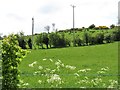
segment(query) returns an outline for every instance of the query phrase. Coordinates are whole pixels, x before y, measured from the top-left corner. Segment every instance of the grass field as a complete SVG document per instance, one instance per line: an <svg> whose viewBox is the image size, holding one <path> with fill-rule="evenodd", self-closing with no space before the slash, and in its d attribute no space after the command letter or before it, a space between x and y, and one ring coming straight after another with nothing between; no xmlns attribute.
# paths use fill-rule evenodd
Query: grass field
<svg viewBox="0 0 120 90"><path fill-rule="evenodd" d="M114 87L116 83L118 71L118 42L116 42L114 43L106 44L90 46L77 47L61 48L52 49L36 50L31 50L31 53L28 54L27 57L24 58L19 67L19 68L21 72L21 78L26 84L23 85L23 87L34 88L60 87L64 87L64 88L68 87L73 88L80 87L84 88L85 87L110 87ZM55 77L51 82L52 76L53 78L56 74L57 80ZM39 65L41 67L38 69Z"/></svg>

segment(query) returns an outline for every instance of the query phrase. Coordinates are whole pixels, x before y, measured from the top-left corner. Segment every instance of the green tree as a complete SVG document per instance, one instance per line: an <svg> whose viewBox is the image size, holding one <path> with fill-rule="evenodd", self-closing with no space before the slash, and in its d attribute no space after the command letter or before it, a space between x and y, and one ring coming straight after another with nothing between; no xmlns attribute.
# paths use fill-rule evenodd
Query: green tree
<svg viewBox="0 0 120 90"><path fill-rule="evenodd" d="M86 45L90 44L89 43L89 33L86 31L85 31L83 36L83 40Z"/></svg>
<svg viewBox="0 0 120 90"><path fill-rule="evenodd" d="M36 45L38 45L38 49L40 45L43 49L42 37L42 33L37 36L35 42L36 40Z"/></svg>
<svg viewBox="0 0 120 90"><path fill-rule="evenodd" d="M95 25L93 24L89 26L89 29L91 29L95 28Z"/></svg>
<svg viewBox="0 0 120 90"><path fill-rule="evenodd" d="M111 25L110 26L111 29L115 28L115 25L113 24Z"/></svg>
<svg viewBox="0 0 120 90"><path fill-rule="evenodd" d="M17 34L16 34L19 44L19 45L22 49L26 49L26 43L25 39L24 32L20 31L22 32L20 32Z"/></svg>
<svg viewBox="0 0 120 90"><path fill-rule="evenodd" d="M43 45L44 43L46 46L48 50L49 40L49 38L47 33L41 33L41 34L37 36L36 41L36 43L38 46L42 46L42 50L44 48Z"/></svg>

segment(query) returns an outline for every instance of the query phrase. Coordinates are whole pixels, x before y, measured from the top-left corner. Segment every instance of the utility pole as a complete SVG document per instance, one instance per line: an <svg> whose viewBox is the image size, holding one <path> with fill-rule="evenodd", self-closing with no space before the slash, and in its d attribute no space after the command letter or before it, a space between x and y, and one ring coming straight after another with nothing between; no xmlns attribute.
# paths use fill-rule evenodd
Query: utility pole
<svg viewBox="0 0 120 90"><path fill-rule="evenodd" d="M75 29L74 31L75 24L75 20L74 15L75 17L74 12L74 8L77 6L71 5L73 9L73 46L75 46Z"/></svg>
<svg viewBox="0 0 120 90"><path fill-rule="evenodd" d="M33 42L34 38L33 40L34 28L34 16L32 19L32 49L33 47Z"/></svg>

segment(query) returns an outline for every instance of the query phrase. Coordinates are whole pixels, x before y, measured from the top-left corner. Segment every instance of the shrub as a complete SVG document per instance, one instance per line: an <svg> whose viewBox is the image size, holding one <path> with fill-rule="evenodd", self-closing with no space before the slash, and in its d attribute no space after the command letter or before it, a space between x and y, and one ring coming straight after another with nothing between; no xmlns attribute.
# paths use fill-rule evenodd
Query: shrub
<svg viewBox="0 0 120 90"><path fill-rule="evenodd" d="M120 27L118 27L118 29L113 31L114 42L115 41L120 41Z"/></svg>
<svg viewBox="0 0 120 90"><path fill-rule="evenodd" d="M107 43L113 42L112 41L112 35L110 33L106 33L108 34L105 34L104 39L106 42Z"/></svg>
<svg viewBox="0 0 120 90"><path fill-rule="evenodd" d="M58 47L59 45L59 40L60 36L58 34L52 33L49 35L50 43L52 45L54 46L52 47Z"/></svg>
<svg viewBox="0 0 120 90"><path fill-rule="evenodd" d="M42 44L43 42L46 46L48 50L48 48L49 41L48 34L47 33L43 33L42 36Z"/></svg>
<svg viewBox="0 0 120 90"><path fill-rule="evenodd" d="M77 46L82 46L82 41L78 36L76 37L75 38L73 41L76 47Z"/></svg>
<svg viewBox="0 0 120 90"><path fill-rule="evenodd" d="M66 47L68 44L70 47L70 40L69 40L66 38L65 37L64 33L59 34L53 33L52 32L49 36L51 46L52 44L54 48L55 47Z"/></svg>
<svg viewBox="0 0 120 90"><path fill-rule="evenodd" d="M46 46L48 50L49 41L48 34L46 33L42 33L38 35L36 39L36 45L41 46L43 47L41 48L45 48L43 46L44 43Z"/></svg>
<svg viewBox="0 0 120 90"><path fill-rule="evenodd" d="M89 45L95 45L96 43L95 33L93 33L89 35Z"/></svg>
<svg viewBox="0 0 120 90"><path fill-rule="evenodd" d="M99 29L110 29L106 26L99 26Z"/></svg>
<svg viewBox="0 0 120 90"><path fill-rule="evenodd" d="M89 39L90 37L88 32L86 30L83 35L83 40L86 45L90 44L89 43Z"/></svg>
<svg viewBox="0 0 120 90"><path fill-rule="evenodd" d="M42 34L39 34L36 38L35 40L36 44L38 47L39 49L39 46L42 46L43 49L42 38Z"/></svg>
<svg viewBox="0 0 120 90"><path fill-rule="evenodd" d="M2 82L2 86L3 90L8 90L18 88L18 84L21 83L18 81L20 81L19 77L20 77L19 73L20 73L18 69L18 67L22 59L26 55L26 51L21 49L19 46L17 38L15 35L12 34L7 37L3 39L2 44L2 75L3 77Z"/></svg>
<svg viewBox="0 0 120 90"><path fill-rule="evenodd" d="M104 36L104 34L102 33L97 33L96 38L95 36L96 42L96 44L103 44Z"/></svg>
<svg viewBox="0 0 120 90"><path fill-rule="evenodd" d="M28 45L31 50L32 48L32 41L30 37L28 40Z"/></svg>

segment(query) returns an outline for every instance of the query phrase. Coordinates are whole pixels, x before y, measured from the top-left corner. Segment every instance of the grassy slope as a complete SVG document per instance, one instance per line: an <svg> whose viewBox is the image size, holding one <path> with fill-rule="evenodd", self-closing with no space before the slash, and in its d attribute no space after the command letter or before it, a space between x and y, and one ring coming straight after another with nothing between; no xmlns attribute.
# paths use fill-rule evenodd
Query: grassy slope
<svg viewBox="0 0 120 90"><path fill-rule="evenodd" d="M22 75L22 80L23 78L25 82L29 82L30 83L30 87L38 87L40 86L36 83L39 78L41 78L38 76L34 77L30 75L27 78L26 75L27 73L31 73L32 74L35 70L28 67L28 64L33 63L31 62L38 61L40 63L41 63L40 60L42 60L44 58L50 58L54 60L60 59L63 63L76 66L78 68L82 69L87 68L91 68L93 71L92 70L91 74L96 74L96 71L100 70L100 68L105 67L107 67L106 66L110 68L110 70L109 74L117 74L118 66L118 44L117 42L115 43L107 44L91 46L77 47L62 48L45 50L32 50L30 54L29 53L25 59L24 57L24 59L19 67L23 74L24 72L25 76ZM117 77L115 76L110 76L106 78L104 79L117 79ZM67 76L66 78L72 82L72 79ZM66 74L63 70L62 74ZM48 66L51 66L49 65L51 64L47 63ZM65 86L67 87L71 86L69 85L70 86ZM41 64L44 65L44 63Z"/></svg>

